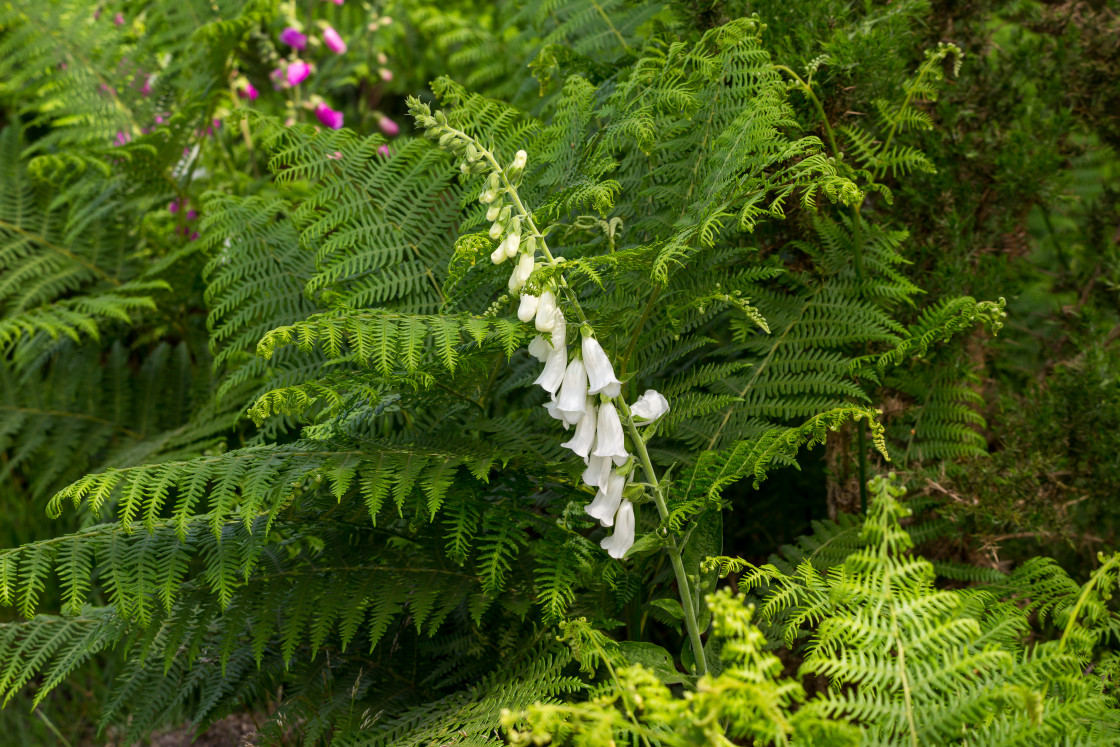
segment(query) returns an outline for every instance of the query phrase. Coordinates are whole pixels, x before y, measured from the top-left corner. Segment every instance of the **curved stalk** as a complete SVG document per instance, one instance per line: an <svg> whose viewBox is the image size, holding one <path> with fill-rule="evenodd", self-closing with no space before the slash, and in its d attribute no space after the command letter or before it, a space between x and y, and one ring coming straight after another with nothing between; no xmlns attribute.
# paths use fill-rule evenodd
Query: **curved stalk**
<svg viewBox="0 0 1120 747"><path fill-rule="evenodd" d="M685 623L693 649L696 666L696 674L702 675L708 672L696 607L679 548L673 537L665 547L672 563L685 616ZM555 265L556 261L543 235L536 225L531 214L522 203L515 184L508 178L508 174L491 152L466 133L449 126L443 126L445 130L473 143L478 147L481 156L488 161L493 172L498 174L510 199L540 250L550 265ZM650 485L656 507L662 520L668 516L667 504L660 487L660 482L648 454L645 443L634 422L625 398L621 394L613 399L623 415L640 462ZM562 273L558 279L561 290L583 326L592 327L565 277Z"/></svg>

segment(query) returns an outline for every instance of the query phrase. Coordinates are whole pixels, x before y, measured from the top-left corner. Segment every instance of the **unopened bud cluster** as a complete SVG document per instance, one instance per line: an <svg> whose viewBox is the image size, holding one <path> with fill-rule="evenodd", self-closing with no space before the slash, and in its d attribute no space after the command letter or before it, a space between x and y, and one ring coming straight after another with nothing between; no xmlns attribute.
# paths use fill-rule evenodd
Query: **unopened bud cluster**
<svg viewBox="0 0 1120 747"><path fill-rule="evenodd" d="M515 192L527 165L528 155L521 149L503 170L493 155L464 133L452 127L442 111L433 112L413 96L408 103L418 125L425 128L426 135L461 158L461 170L466 174L488 174L477 200L488 207L486 217L491 223L488 236L499 243L490 256L494 265L517 259L508 283L509 291L520 296L517 315L522 323L533 324L538 333L527 348L544 366L535 382L551 396L544 408L568 430L574 426L574 434L561 445L583 458L586 467L581 479L598 492L585 511L606 527L614 527L614 533L601 542L612 557L622 558L633 544L636 523L633 505L623 494L636 465L626 447L624 429L614 402L622 390L610 360L587 323L580 326L581 344L569 358L567 320L557 298L560 289L553 279L535 296L523 290L535 269L538 249L552 265L561 260L550 255ZM649 389L629 411L638 424L652 423L668 411L669 404L663 395Z"/></svg>

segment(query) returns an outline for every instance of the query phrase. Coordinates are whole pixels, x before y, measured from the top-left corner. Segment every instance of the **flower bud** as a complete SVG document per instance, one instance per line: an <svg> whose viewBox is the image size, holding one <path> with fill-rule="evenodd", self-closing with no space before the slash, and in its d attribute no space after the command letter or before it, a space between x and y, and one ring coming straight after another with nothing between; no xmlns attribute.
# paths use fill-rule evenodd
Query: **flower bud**
<svg viewBox="0 0 1120 747"><path fill-rule="evenodd" d="M535 321L535 325L538 332L552 332L554 322L553 311L557 308L554 294L550 290L546 290L541 294Z"/></svg>
<svg viewBox="0 0 1120 747"><path fill-rule="evenodd" d="M496 240L500 238L502 234L504 229L503 225L499 222L495 221L489 230L489 235L491 239Z"/></svg>
<svg viewBox="0 0 1120 747"><path fill-rule="evenodd" d="M486 220L491 222L496 221L498 217L501 210L501 204L491 204L487 211L486 216Z"/></svg>
<svg viewBox="0 0 1120 747"><path fill-rule="evenodd" d="M520 299L520 303L517 315L520 321L526 323L530 322L535 316L540 297L527 294L523 294ZM530 353L534 354L532 348L534 343L530 343ZM536 337L533 342L539 339L543 342L543 338Z"/></svg>
<svg viewBox="0 0 1120 747"><path fill-rule="evenodd" d="M520 248L520 234L516 233L509 233L506 237L504 241L507 257L512 258L518 255Z"/></svg>
<svg viewBox="0 0 1120 747"><path fill-rule="evenodd" d="M287 27L279 34L279 40L283 43L295 49L302 51L306 49L307 43L307 37L296 29L292 27Z"/></svg>
<svg viewBox="0 0 1120 747"><path fill-rule="evenodd" d="M323 30L323 40L327 47L337 54L344 54L347 50L347 45L336 30L329 26Z"/></svg>
<svg viewBox="0 0 1120 747"><path fill-rule="evenodd" d="M524 286L535 268L535 261L532 255L526 253L522 253L519 259L517 268L511 276L508 287L511 292L519 292ZM528 321L528 318L521 321Z"/></svg>

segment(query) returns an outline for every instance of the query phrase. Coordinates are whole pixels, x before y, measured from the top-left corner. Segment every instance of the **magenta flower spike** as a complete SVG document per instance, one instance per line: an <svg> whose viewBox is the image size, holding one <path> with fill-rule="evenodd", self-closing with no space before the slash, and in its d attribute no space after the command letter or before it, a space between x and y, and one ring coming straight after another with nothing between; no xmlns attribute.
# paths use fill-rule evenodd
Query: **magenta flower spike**
<svg viewBox="0 0 1120 747"><path fill-rule="evenodd" d="M392 137L398 135L400 130L399 125L393 120L388 117L383 116L379 121L379 127L385 135Z"/></svg>
<svg viewBox="0 0 1120 747"><path fill-rule="evenodd" d="M298 85L308 78L311 72L311 68L308 63L301 61L296 61L287 66L286 76L287 82L290 86L294 86Z"/></svg>
<svg viewBox="0 0 1120 747"><path fill-rule="evenodd" d="M328 26L323 32L323 40L327 47L337 54L344 54L347 50L347 45L336 30Z"/></svg>
<svg viewBox="0 0 1120 747"><path fill-rule="evenodd" d="M323 124L331 129L342 129L344 117L342 112L334 110L324 103L315 108L315 113L318 118Z"/></svg>
<svg viewBox="0 0 1120 747"><path fill-rule="evenodd" d="M289 46L301 51L305 50L307 45L307 37L296 29L292 27L288 27L283 30L279 36L281 42Z"/></svg>

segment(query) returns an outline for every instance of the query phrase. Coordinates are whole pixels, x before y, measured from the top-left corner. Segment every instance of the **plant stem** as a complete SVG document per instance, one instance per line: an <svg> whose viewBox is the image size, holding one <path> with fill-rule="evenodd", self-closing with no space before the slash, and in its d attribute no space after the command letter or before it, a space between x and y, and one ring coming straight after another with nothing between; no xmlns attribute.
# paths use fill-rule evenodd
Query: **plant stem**
<svg viewBox="0 0 1120 747"><path fill-rule="evenodd" d="M692 645L698 675L704 675L707 671L706 659L692 595L680 551L674 538L669 538L666 549L672 563L685 617L685 622ZM661 490L659 481L649 456L644 440L638 430L625 400L620 397L617 400L622 411L636 451L650 485L654 501L662 520L668 517L667 505Z"/></svg>
<svg viewBox="0 0 1120 747"><path fill-rule="evenodd" d="M670 538L666 546L674 571L685 616L685 622L693 649L697 675L704 675L708 670L693 597L679 548L674 538ZM530 212L525 208L513 183L491 152L466 133L446 125L446 130L474 143L500 178L510 198L533 238L549 263L556 263L544 237L537 227ZM613 399L623 414L638 456L653 494L654 500L662 520L668 517L668 508L660 487L660 483L647 451L645 443L634 422L627 403L621 394ZM578 317L582 325L591 326L566 278L562 273L559 277L559 286ZM647 305L647 315L653 299Z"/></svg>

